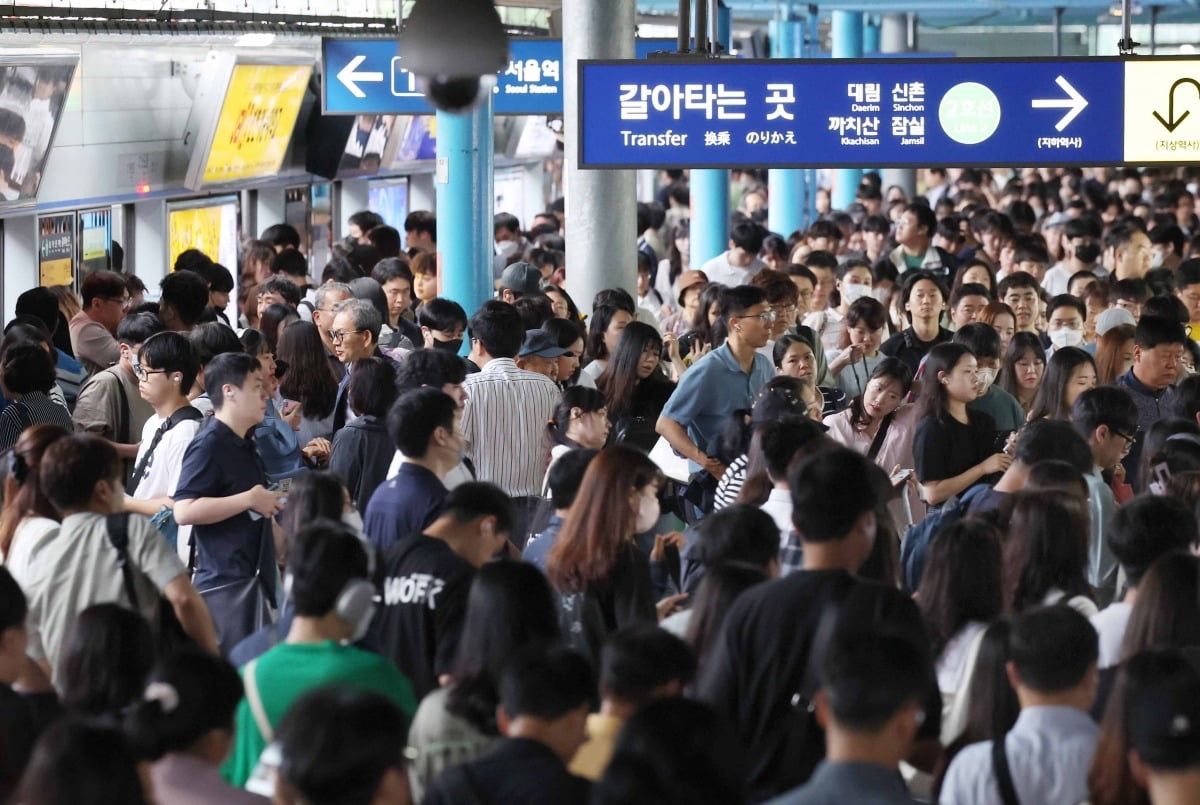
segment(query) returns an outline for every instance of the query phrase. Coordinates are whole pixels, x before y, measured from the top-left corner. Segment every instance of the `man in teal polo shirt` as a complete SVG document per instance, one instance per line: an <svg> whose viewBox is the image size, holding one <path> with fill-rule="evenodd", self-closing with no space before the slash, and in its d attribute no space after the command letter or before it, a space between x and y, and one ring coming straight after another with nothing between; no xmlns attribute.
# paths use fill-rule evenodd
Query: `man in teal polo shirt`
<svg viewBox="0 0 1200 805"><path fill-rule="evenodd" d="M692 469L701 468L719 479L727 467L708 453L732 412L739 409L751 409L761 387L776 374L770 360L756 351L768 343L775 314L768 303L763 289L755 286L743 285L725 290L720 297L720 315L728 327L728 338L724 345L705 356L684 373L657 422L656 429L678 453L689 459Z"/></svg>

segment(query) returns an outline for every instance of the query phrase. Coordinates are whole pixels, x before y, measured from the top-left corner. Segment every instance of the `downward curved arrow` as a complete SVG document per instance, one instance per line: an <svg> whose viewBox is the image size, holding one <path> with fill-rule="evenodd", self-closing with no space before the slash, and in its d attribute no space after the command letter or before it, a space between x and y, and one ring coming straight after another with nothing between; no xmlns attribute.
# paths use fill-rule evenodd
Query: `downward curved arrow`
<svg viewBox="0 0 1200 805"><path fill-rule="evenodd" d="M1191 78L1183 78L1174 82L1169 92L1168 115L1166 119L1156 111L1153 112L1154 117L1166 128L1168 132L1172 132L1190 115L1190 111L1186 110L1177 118L1175 117L1174 102L1174 93L1177 88L1184 84L1190 84L1197 89L1198 94L1200 94L1200 83Z"/></svg>

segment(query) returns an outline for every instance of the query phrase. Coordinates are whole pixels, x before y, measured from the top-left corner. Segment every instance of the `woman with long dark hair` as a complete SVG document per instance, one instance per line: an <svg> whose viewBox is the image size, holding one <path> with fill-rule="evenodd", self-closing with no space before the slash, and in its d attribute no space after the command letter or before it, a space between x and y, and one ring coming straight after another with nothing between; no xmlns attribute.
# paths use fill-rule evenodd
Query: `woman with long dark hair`
<svg viewBox="0 0 1200 805"><path fill-rule="evenodd" d="M979 386L975 356L963 345L951 343L934 346L927 355L916 415L918 422L913 442L914 467L925 501L931 506L939 506L988 476L1005 471L1011 463L1011 457L997 449L995 421L987 414L967 407L977 397Z"/></svg>
<svg viewBox="0 0 1200 805"><path fill-rule="evenodd" d="M41 424L24 430L10 452L2 455L6 463L3 491L4 506L0 518L0 552L4 564L18 583L26 586L33 580L30 573L34 557L43 544L57 535L61 516L41 491L39 476L40 462L45 451L51 444L68 435L67 429L57 425Z"/></svg>
<svg viewBox="0 0 1200 805"><path fill-rule="evenodd" d="M1103 385L1114 384L1118 378L1127 373L1133 364L1133 354L1136 343L1135 338L1136 330L1134 326L1126 324L1113 327L1097 338L1095 356L1098 384Z"/></svg>
<svg viewBox="0 0 1200 805"><path fill-rule="evenodd" d="M269 477L274 480L294 474L304 467L300 444L295 430L281 414L277 407L278 370L274 352L264 334L254 329L246 328L239 337L245 352L257 358L263 370L263 388L268 396L263 420L254 430L255 441Z"/></svg>
<svg viewBox="0 0 1200 805"><path fill-rule="evenodd" d="M1097 613L1087 575L1087 553L1090 536L1087 510L1084 503L1071 496L1022 491L1013 494L1006 503L1011 506L1004 552L1004 581L1005 603L1009 612L1018 613L1033 607L1065 603L1088 617Z"/></svg>
<svg viewBox="0 0 1200 805"><path fill-rule="evenodd" d="M727 332L720 316L720 296L726 287L718 283L708 283L699 291L699 302L688 329L679 339L679 347L681 355L693 364L710 351L717 348L724 342Z"/></svg>
<svg viewBox="0 0 1200 805"><path fill-rule="evenodd" d="M606 398L608 415L615 428L616 443L628 442L648 452L658 440L654 425L675 388L675 383L668 379L661 368L662 338L651 325L633 321L624 330L611 360L596 382L597 388Z"/></svg>
<svg viewBox="0 0 1200 805"><path fill-rule="evenodd" d="M1027 413L1031 410L1046 368L1045 351L1037 335L1033 333L1019 332L1014 334L1005 353L999 378L1000 386L1015 398Z"/></svg>
<svg viewBox="0 0 1200 805"><path fill-rule="evenodd" d="M829 438L865 455L888 473L915 467L912 448L916 425L915 406L903 404L912 386L912 372L904 362L896 358L887 357L874 367L866 383L864 392L854 397L847 409L823 419ZM897 525L903 528L911 524L916 514L921 511L921 503L914 484L904 484L909 499L907 507L901 498L890 502L889 509Z"/></svg>
<svg viewBox="0 0 1200 805"><path fill-rule="evenodd" d="M659 262L654 286L666 304L673 311L677 309L677 300L682 289L678 287L678 280L682 272L686 270L690 260L690 220L681 218L670 231L666 258Z"/></svg>
<svg viewBox="0 0 1200 805"><path fill-rule="evenodd" d="M596 379L606 367L611 354L615 350L621 334L625 327L634 320L634 315L624 308L602 303L594 309L589 320L587 343L587 351L591 360L581 371L580 382L593 387Z"/></svg>
<svg viewBox="0 0 1200 805"><path fill-rule="evenodd" d="M1071 421L1071 413L1075 400L1084 392L1097 386L1097 369L1093 357L1079 347L1063 347L1054 352L1049 361L1028 415L1029 421L1044 419Z"/></svg>
<svg viewBox="0 0 1200 805"><path fill-rule="evenodd" d="M348 404L358 417L336 433L331 446L329 468L340 476L360 514L364 515L372 494L387 479L389 466L395 455L395 448L387 429L388 413L397 399L396 380L396 364L389 359L376 356L355 361L347 391Z"/></svg>
<svg viewBox="0 0 1200 805"><path fill-rule="evenodd" d="M644 454L632 448L619 446L603 449L589 464L575 501L564 520L556 542L547 555L546 575L563 602L560 615L573 629L563 629L577 646L598 658L598 648L606 635L632 622L655 622L674 608L675 600L672 596L656 603L650 570L650 561L662 562L664 546L656 539L654 551L649 558L634 541L634 536L654 527L661 512L657 495L664 478L656 465ZM583 627L583 634L574 631L578 621Z"/></svg>
<svg viewBox="0 0 1200 805"><path fill-rule="evenodd" d="M297 322L288 326L279 340L277 356L286 366L286 371L281 379L280 391L285 401L294 401L300 404L301 419L298 428L298 440L301 445L307 445L315 438L329 438L332 434L338 383L329 364L325 348L315 325L310 322Z"/></svg>
<svg viewBox="0 0 1200 805"><path fill-rule="evenodd" d="M419 801L431 781L444 769L476 758L501 738L496 719L500 670L515 651L532 644L557 641L560 634L554 597L545 577L534 565L521 562L494 562L479 568L471 584L451 682L428 694L420 704L409 730L409 775L414 802Z"/></svg>
<svg viewBox="0 0 1200 805"><path fill-rule="evenodd" d="M966 688L984 631L1003 611L1000 534L994 526L981 521L961 520L936 533L932 541L916 599L925 621L931 641L932 654L936 659L938 682L943 698L943 712L947 715L953 711L956 698ZM955 735L961 726L954 727L944 724L950 734Z"/></svg>
<svg viewBox="0 0 1200 805"><path fill-rule="evenodd" d="M266 339L273 353L277 352L279 338L286 327L300 320L298 313L290 306L276 303L268 306L258 321L258 328Z"/></svg>

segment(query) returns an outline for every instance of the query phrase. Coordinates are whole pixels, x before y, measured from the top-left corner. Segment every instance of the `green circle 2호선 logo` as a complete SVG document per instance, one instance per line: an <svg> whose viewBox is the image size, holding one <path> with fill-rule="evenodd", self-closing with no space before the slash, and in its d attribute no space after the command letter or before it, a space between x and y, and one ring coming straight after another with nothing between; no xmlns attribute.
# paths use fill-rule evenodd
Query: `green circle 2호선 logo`
<svg viewBox="0 0 1200 805"><path fill-rule="evenodd" d="M954 86L943 96L938 109L939 122L946 135L956 142L966 145L975 145L983 142L992 136L999 126L1001 115L1000 103L994 92L985 85L975 82L963 82Z"/></svg>

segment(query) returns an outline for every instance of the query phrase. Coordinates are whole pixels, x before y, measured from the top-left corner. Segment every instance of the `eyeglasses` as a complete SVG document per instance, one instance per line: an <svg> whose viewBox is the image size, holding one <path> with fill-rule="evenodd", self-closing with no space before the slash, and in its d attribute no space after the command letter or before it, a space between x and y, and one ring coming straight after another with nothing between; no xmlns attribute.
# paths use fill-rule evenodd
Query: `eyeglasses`
<svg viewBox="0 0 1200 805"><path fill-rule="evenodd" d="M109 297L104 300L110 302L119 304L122 308L126 308L132 303L132 298L128 296L124 296L126 297L114 298Z"/></svg>
<svg viewBox="0 0 1200 805"><path fill-rule="evenodd" d="M155 370L147 369L139 362L135 361L130 364L135 377L139 380L144 381L149 380L149 376L156 374L165 374L168 370Z"/></svg>
<svg viewBox="0 0 1200 805"><path fill-rule="evenodd" d="M1123 449L1125 453L1128 453L1132 448L1136 440L1136 435L1128 435L1120 431L1113 429L1112 433L1122 438L1125 442Z"/></svg>
<svg viewBox="0 0 1200 805"><path fill-rule="evenodd" d="M366 330L360 329L348 331L328 331L328 335L330 339L331 343L337 344L342 342L347 335L356 334L366 332Z"/></svg>
<svg viewBox="0 0 1200 805"><path fill-rule="evenodd" d="M738 317L741 318L754 318L758 319L765 324L772 324L776 319L776 312L773 310L767 310L756 314L748 314Z"/></svg>

